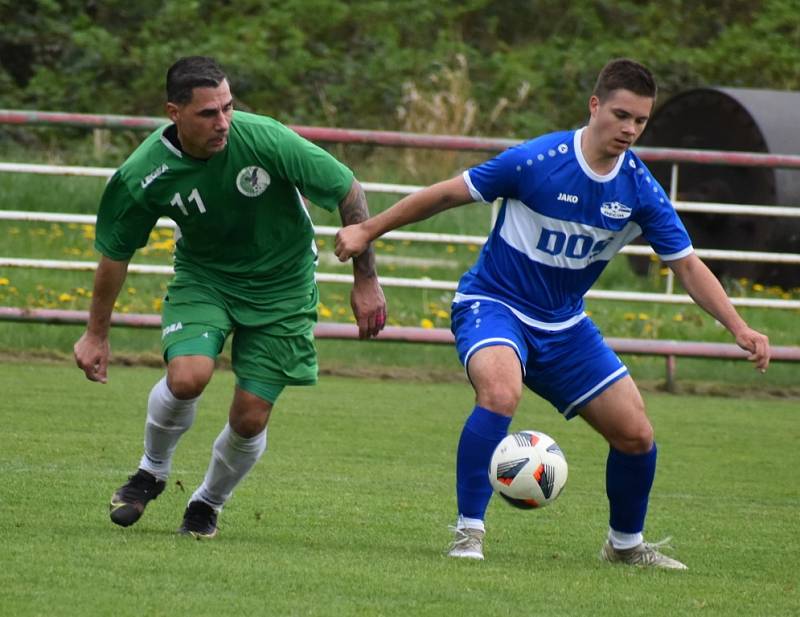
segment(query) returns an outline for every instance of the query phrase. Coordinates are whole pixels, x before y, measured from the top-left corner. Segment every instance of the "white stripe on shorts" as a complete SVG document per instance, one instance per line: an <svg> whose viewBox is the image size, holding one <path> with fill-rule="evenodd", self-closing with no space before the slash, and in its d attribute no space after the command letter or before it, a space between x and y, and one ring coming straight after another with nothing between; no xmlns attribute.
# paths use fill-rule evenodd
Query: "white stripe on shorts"
<svg viewBox="0 0 800 617"><path fill-rule="evenodd" d="M583 311L563 322L544 322L531 318L503 301L488 296L477 294L463 294L457 291L453 299L453 304L477 300L494 302L502 305L508 309L522 322L527 325L540 330L555 332L561 331L570 328L588 315Z"/></svg>
<svg viewBox="0 0 800 617"><path fill-rule="evenodd" d="M525 375L525 367L522 362L521 353L515 342L510 339L499 337L494 337L481 340L476 343L465 353L464 366L467 377L469 380L469 375L467 369L471 355L479 348L484 346L488 346L487 343L505 343L512 347L517 355L522 369L523 379Z"/></svg>
<svg viewBox="0 0 800 617"><path fill-rule="evenodd" d="M580 397L574 401L564 410L563 415L566 416L577 406L590 397L597 391L602 388L611 381L628 371L627 366L622 366Z"/></svg>

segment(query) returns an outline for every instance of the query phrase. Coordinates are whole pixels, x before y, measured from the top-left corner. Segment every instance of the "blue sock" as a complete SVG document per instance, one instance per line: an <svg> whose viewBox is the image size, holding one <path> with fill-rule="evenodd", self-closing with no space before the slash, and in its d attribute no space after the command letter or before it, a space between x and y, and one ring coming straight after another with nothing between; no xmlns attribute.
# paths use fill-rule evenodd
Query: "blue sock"
<svg viewBox="0 0 800 617"><path fill-rule="evenodd" d="M494 449L507 433L512 419L476 405L466 421L458 445L456 487L459 514L465 517L483 520L493 491L488 478L488 471Z"/></svg>
<svg viewBox="0 0 800 617"><path fill-rule="evenodd" d="M610 526L613 530L625 533L638 533L643 531L650 493L655 474L657 454L655 442L649 453L630 455L611 448L608 455L606 471L606 487L610 508Z"/></svg>

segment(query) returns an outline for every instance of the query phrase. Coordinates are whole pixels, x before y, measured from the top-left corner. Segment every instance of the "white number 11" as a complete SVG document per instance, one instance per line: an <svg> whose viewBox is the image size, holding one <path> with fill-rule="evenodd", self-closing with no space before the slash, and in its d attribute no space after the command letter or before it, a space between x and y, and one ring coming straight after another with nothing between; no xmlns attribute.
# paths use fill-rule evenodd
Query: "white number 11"
<svg viewBox="0 0 800 617"><path fill-rule="evenodd" d="M194 188L188 197L188 201L195 203L200 213L204 213L207 211L197 188ZM176 193L169 204L178 207L185 216L188 216L188 212L179 193Z"/></svg>

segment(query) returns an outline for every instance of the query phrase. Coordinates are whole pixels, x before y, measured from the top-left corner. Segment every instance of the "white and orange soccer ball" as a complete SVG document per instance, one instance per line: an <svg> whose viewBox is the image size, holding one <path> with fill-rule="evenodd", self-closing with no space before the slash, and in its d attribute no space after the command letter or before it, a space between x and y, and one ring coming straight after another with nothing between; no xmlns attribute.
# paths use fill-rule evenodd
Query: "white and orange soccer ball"
<svg viewBox="0 0 800 617"><path fill-rule="evenodd" d="M550 436L537 431L527 430L507 435L498 445L493 453L489 469L489 479L494 490L511 505L523 509L539 508L551 504L559 495L563 489L568 477L568 466L565 456L556 442Z"/></svg>

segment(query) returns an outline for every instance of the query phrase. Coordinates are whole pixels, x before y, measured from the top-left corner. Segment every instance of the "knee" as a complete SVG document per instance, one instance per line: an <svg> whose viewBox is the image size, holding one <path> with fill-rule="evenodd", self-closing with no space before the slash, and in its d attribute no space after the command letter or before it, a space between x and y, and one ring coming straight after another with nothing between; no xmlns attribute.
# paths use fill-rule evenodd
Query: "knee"
<svg viewBox="0 0 800 617"><path fill-rule="evenodd" d="M229 417L229 423L234 432L238 435L245 438L252 438L263 432L267 425L268 415L261 410L252 409Z"/></svg>
<svg viewBox="0 0 800 617"><path fill-rule="evenodd" d="M497 413L510 416L514 413L521 399L522 393L522 389L521 384L516 384L500 382L495 382L489 386L485 387L478 391L477 396L477 402L481 406Z"/></svg>
<svg viewBox="0 0 800 617"><path fill-rule="evenodd" d="M652 448L654 441L654 430L645 416L642 421L627 427L622 431L611 445L616 449L627 454L643 454L649 452Z"/></svg>
<svg viewBox="0 0 800 617"><path fill-rule="evenodd" d="M168 371L168 386L173 395L178 399L184 400L195 398L201 395L210 380L210 375L200 371L184 370Z"/></svg>

